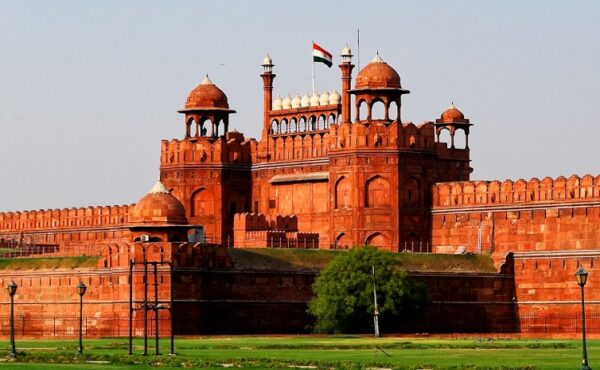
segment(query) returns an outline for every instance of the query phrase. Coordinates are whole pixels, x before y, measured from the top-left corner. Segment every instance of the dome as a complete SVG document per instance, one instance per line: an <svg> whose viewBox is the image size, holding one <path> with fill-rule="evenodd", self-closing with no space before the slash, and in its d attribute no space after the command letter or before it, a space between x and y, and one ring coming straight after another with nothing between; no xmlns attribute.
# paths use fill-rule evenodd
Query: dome
<svg viewBox="0 0 600 370"><path fill-rule="evenodd" d="M280 96L273 101L272 108L272 110L281 110L282 108L282 100Z"/></svg>
<svg viewBox="0 0 600 370"><path fill-rule="evenodd" d="M329 97L329 104L333 105L336 104L336 105L341 103L341 98L340 94L336 91L334 91Z"/></svg>
<svg viewBox="0 0 600 370"><path fill-rule="evenodd" d="M133 209L130 215L130 222L140 224L187 224L185 210L181 202L172 195L159 180L154 186L144 197L140 199Z"/></svg>
<svg viewBox="0 0 600 370"><path fill-rule="evenodd" d="M198 108L220 108L229 109L228 99L224 92L220 89L211 81L207 75L203 81L193 90L189 94L184 108L187 110Z"/></svg>
<svg viewBox="0 0 600 370"><path fill-rule="evenodd" d="M262 65L264 66L268 66L272 65L272 60L269 54L266 54L268 55L264 58L263 63Z"/></svg>
<svg viewBox="0 0 600 370"><path fill-rule="evenodd" d="M301 107L301 97L298 95L296 95L291 102L291 107L293 108L297 108Z"/></svg>
<svg viewBox="0 0 600 370"><path fill-rule="evenodd" d="M319 100L319 104L322 105L328 105L329 103L329 94L330 93L326 92L322 94L321 93Z"/></svg>
<svg viewBox="0 0 600 370"><path fill-rule="evenodd" d="M282 108L285 109L291 109L291 99L288 95L288 97L284 98L282 102Z"/></svg>
<svg viewBox="0 0 600 370"><path fill-rule="evenodd" d="M348 45L346 43L346 45L343 49L341 55L343 57L351 57L352 55L351 49L350 49Z"/></svg>
<svg viewBox="0 0 600 370"><path fill-rule="evenodd" d="M469 120L465 118L464 114L454 106L453 101L451 105L447 110L446 110L442 113L440 119L436 120L436 122L441 123L447 123L458 122L467 123L470 121Z"/></svg>
<svg viewBox="0 0 600 370"><path fill-rule="evenodd" d="M310 98L307 93L302 97L301 102L301 107L306 107L310 106Z"/></svg>
<svg viewBox="0 0 600 370"><path fill-rule="evenodd" d="M318 106L320 101L319 95L316 93L315 93L311 96L310 101L310 106Z"/></svg>
<svg viewBox="0 0 600 370"><path fill-rule="evenodd" d="M359 72L356 78L355 89L400 89L401 87L399 74L390 66L377 54L373 60Z"/></svg>

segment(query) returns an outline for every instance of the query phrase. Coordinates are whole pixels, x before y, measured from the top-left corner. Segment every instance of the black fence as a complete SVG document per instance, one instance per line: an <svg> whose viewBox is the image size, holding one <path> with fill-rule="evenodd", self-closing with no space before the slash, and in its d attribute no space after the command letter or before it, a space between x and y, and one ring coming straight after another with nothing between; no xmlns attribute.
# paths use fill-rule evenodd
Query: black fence
<svg viewBox="0 0 600 370"><path fill-rule="evenodd" d="M27 338L30 337L56 337L67 338L71 337L75 339L79 337L79 317L73 316L41 316L15 315L15 336ZM82 320L82 337L127 337L129 334L129 318L125 317L107 318L99 318L84 316ZM0 336L4 337L8 337L10 333L10 317L6 315L0 316ZM159 317L159 336L170 336L170 322L169 318ZM143 330L144 322L143 318L134 318L133 323L133 335L136 337L143 337ZM148 336L154 336L156 332L153 313L149 311L148 318Z"/></svg>

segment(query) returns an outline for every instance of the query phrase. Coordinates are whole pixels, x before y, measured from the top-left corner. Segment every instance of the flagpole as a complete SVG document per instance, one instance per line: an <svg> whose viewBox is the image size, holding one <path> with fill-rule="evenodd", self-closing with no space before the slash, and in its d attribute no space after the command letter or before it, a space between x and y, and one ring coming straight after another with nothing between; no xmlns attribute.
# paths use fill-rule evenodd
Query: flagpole
<svg viewBox="0 0 600 370"><path fill-rule="evenodd" d="M315 78L314 59L314 40L311 45L311 53L312 71L312 92L313 96L316 92L315 89Z"/></svg>

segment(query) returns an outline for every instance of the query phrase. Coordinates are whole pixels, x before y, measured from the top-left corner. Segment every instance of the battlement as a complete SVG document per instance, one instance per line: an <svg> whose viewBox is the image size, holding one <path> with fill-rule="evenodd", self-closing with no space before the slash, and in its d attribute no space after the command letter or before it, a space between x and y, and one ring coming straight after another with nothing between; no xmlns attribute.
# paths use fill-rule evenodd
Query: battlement
<svg viewBox="0 0 600 370"><path fill-rule="evenodd" d="M237 131L227 132L225 137L210 137L202 136L187 138L180 140L175 139L171 140L163 140L161 144L161 166L165 166L192 163L196 164L203 163L250 163L252 160L251 155L256 149L257 143L255 139L245 139L243 135Z"/></svg>
<svg viewBox="0 0 600 370"><path fill-rule="evenodd" d="M418 125L408 122L403 124L396 121L391 122L382 120L373 120L366 123L361 121L357 123L338 125L332 126L330 131L332 146L338 149L344 149L358 147L388 147L425 150L436 150L434 130L434 126L432 122L424 122Z"/></svg>
<svg viewBox="0 0 600 370"><path fill-rule="evenodd" d="M298 232L298 223L297 216L293 215L284 216L280 215L269 217L263 214L251 213L238 213L234 215L234 246L240 248L319 248L319 233L306 233Z"/></svg>
<svg viewBox="0 0 600 370"><path fill-rule="evenodd" d="M440 183L433 185L433 208L478 206L546 202L571 202L595 200L600 200L600 175L593 177L589 174L582 177L573 175L568 178L561 176L554 179L547 177L541 180L534 178L528 180L520 179L516 181L508 180L502 181L475 181Z"/></svg>
<svg viewBox="0 0 600 370"><path fill-rule="evenodd" d="M0 212L0 233L15 231L21 232L35 230L45 230L75 228L90 227L96 227L122 225L128 223L128 215L135 205L122 205L57 209L47 210L43 209L39 210L8 212Z"/></svg>

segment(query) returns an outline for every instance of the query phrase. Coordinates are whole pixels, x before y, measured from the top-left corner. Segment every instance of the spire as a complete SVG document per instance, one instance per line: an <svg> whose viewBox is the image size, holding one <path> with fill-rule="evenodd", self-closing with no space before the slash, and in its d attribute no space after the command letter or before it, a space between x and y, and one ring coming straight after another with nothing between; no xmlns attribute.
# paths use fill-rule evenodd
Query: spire
<svg viewBox="0 0 600 370"><path fill-rule="evenodd" d="M210 79L207 73L205 77L205 78L201 83L201 85L214 85L214 84Z"/></svg>
<svg viewBox="0 0 600 370"><path fill-rule="evenodd" d="M166 188L162 183L161 181L158 181L152 188L148 193L149 194L164 193L168 194L169 192Z"/></svg>
<svg viewBox="0 0 600 370"><path fill-rule="evenodd" d="M383 59L380 56L378 51L377 49L376 56L372 59L371 63L385 63Z"/></svg>

